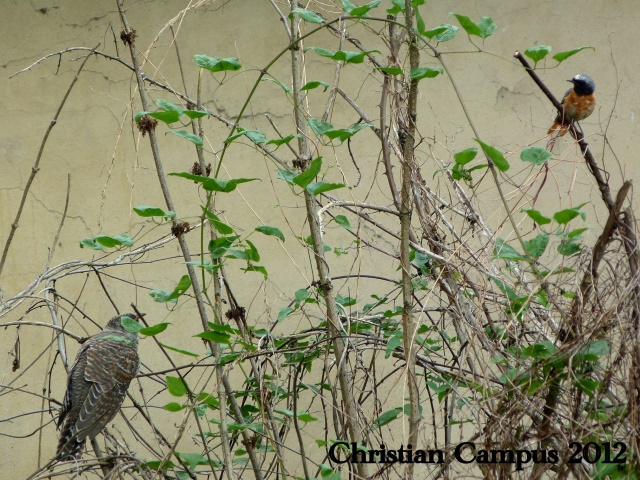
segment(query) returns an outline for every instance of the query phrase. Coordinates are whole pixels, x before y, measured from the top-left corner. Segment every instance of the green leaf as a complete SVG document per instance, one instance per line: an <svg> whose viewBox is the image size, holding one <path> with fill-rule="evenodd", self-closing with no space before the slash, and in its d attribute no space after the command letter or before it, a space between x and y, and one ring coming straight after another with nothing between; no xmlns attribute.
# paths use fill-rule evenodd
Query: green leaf
<svg viewBox="0 0 640 480"><path fill-rule="evenodd" d="M472 177L469 172L462 165L456 164L455 164L451 171L452 173L452 178L455 180L460 180L471 181Z"/></svg>
<svg viewBox="0 0 640 480"><path fill-rule="evenodd" d="M214 396L209 394L205 392L203 392L198 395L197 399L198 401L212 409L215 409L219 407L219 401Z"/></svg>
<svg viewBox="0 0 640 480"><path fill-rule="evenodd" d="M318 418L314 417L310 414L307 412L299 412L297 415L298 419L306 423L316 421L318 421Z"/></svg>
<svg viewBox="0 0 640 480"><path fill-rule="evenodd" d="M552 48L549 46L540 45L531 47L524 51L525 55L531 59L536 63L544 58L551 52Z"/></svg>
<svg viewBox="0 0 640 480"><path fill-rule="evenodd" d="M567 234L567 237L570 238L576 238L580 236L581 234L582 233L590 229L588 228L580 228L573 230Z"/></svg>
<svg viewBox="0 0 640 480"><path fill-rule="evenodd" d="M295 8L289 15L289 18L293 18L293 15L296 14L300 16L303 20L307 22L317 24L321 24L325 22L319 15L314 12L299 8Z"/></svg>
<svg viewBox="0 0 640 480"><path fill-rule="evenodd" d="M394 334L388 339L385 351L385 358L389 358L389 357L393 352L398 347L402 346L402 340L400 332L397 333L399 334Z"/></svg>
<svg viewBox="0 0 640 480"><path fill-rule="evenodd" d="M199 355L193 352L181 349L164 344L160 343L161 346L169 350L186 355L194 357L198 357Z"/></svg>
<svg viewBox="0 0 640 480"><path fill-rule="evenodd" d="M364 16L371 10L377 7L381 2L381 0L374 0L361 7L355 7L349 11L350 15L360 17Z"/></svg>
<svg viewBox="0 0 640 480"><path fill-rule="evenodd" d="M262 79L261 77L261 81L269 81L274 83L278 85L288 94L292 93L292 90L289 86L285 85L276 79L274 78L267 77L263 77Z"/></svg>
<svg viewBox="0 0 640 480"><path fill-rule="evenodd" d="M205 340L211 341L217 343L230 344L230 335L226 333L219 332L213 331L205 331L193 336L196 337L202 338Z"/></svg>
<svg viewBox="0 0 640 480"><path fill-rule="evenodd" d="M426 78L433 78L442 73L443 72L442 68L438 67L434 68L428 67L421 67L419 68L411 69L409 75L411 79L416 80L420 80Z"/></svg>
<svg viewBox="0 0 640 480"><path fill-rule="evenodd" d="M188 275L183 275L180 280L172 292L165 290L153 290L149 292L150 295L156 302L163 303L169 302L176 303L178 298L182 295L189 289L191 285L191 281Z"/></svg>
<svg viewBox="0 0 640 480"><path fill-rule="evenodd" d="M217 191L225 193L228 193L236 189L237 185L257 180L260 180L257 178L244 178L224 180L220 179L210 178L203 182L203 188L208 191Z"/></svg>
<svg viewBox="0 0 640 480"><path fill-rule="evenodd" d="M293 411L285 409L276 409L275 412L283 415L290 418L296 417L306 423L313 421L318 421L318 419L314 417L309 413L304 411L295 413Z"/></svg>
<svg viewBox="0 0 640 480"><path fill-rule="evenodd" d="M510 286L501 280L491 275L489 277L493 280L501 291L506 295L508 299L512 302L518 299L518 296L511 286Z"/></svg>
<svg viewBox="0 0 640 480"><path fill-rule="evenodd" d="M221 355L219 365L222 366L226 364L230 363L234 361L241 356L241 352L232 352L234 353L229 353Z"/></svg>
<svg viewBox="0 0 640 480"><path fill-rule="evenodd" d="M540 147L533 146L524 149L521 153L520 157L523 161L535 164L536 165L541 165L545 163L548 159L552 157L552 153L544 148Z"/></svg>
<svg viewBox="0 0 640 480"><path fill-rule="evenodd" d="M283 242L285 242L285 238L282 232L279 228L265 225L254 228L256 229L254 230L264 234L265 235L275 236L281 240Z"/></svg>
<svg viewBox="0 0 640 480"><path fill-rule="evenodd" d="M247 251L248 256L249 260L256 262L260 261L260 257L257 249L253 243L249 240L245 240L245 241L249 247L246 251Z"/></svg>
<svg viewBox="0 0 640 480"><path fill-rule="evenodd" d="M149 461L144 464L145 465L154 470L158 470L163 471L168 469L172 469L176 466L170 461L166 461L162 462L159 460L151 460L153 461Z"/></svg>
<svg viewBox="0 0 640 480"><path fill-rule="evenodd" d="M245 134L254 144L258 145L262 144L266 144L269 140L264 133L264 132L257 130L246 130Z"/></svg>
<svg viewBox="0 0 640 480"><path fill-rule="evenodd" d="M419 10L419 5L424 5L424 0L411 0L411 4L413 8L415 17L416 25L415 29L422 35L424 35L426 29L425 22Z"/></svg>
<svg viewBox="0 0 640 480"><path fill-rule="evenodd" d="M563 239L557 249L558 253L564 256L571 256L581 251L582 247L581 244L571 240L571 239L567 240Z"/></svg>
<svg viewBox="0 0 640 480"><path fill-rule="evenodd" d="M336 61L343 61L347 63L359 64L363 62L365 57L371 53L382 53L378 50L370 50L366 51L357 52L347 51L337 51L332 59Z"/></svg>
<svg viewBox="0 0 640 480"><path fill-rule="evenodd" d="M428 30L423 33L426 37L430 39L434 39L439 42L444 42L453 39L457 34L459 28L453 25L443 23L432 29Z"/></svg>
<svg viewBox="0 0 640 480"><path fill-rule="evenodd" d="M181 278L179 282L174 289L174 294L176 298L180 296L186 292L191 286L191 281L189 275L184 274Z"/></svg>
<svg viewBox="0 0 640 480"><path fill-rule="evenodd" d="M403 0L391 0L393 7L389 9L387 9L387 13L391 14L392 15L396 15L399 13L404 12L405 8L405 1Z"/></svg>
<svg viewBox="0 0 640 480"><path fill-rule="evenodd" d="M309 193L313 195L317 195L321 193L345 187L345 185L340 183L316 182L308 184L306 188Z"/></svg>
<svg viewBox="0 0 640 480"><path fill-rule="evenodd" d="M190 118L190 119L194 119L201 118L201 117L209 115L209 113L205 111L193 110L192 110L187 109L183 110L182 114Z"/></svg>
<svg viewBox="0 0 640 480"><path fill-rule="evenodd" d="M336 53L330 50L318 47L306 47L305 52L309 50L311 50L315 52L319 55L325 57L332 58L335 54Z"/></svg>
<svg viewBox="0 0 640 480"><path fill-rule="evenodd" d="M284 307L280 309L277 319L277 323L282 321L293 312L295 311L295 309L291 307Z"/></svg>
<svg viewBox="0 0 640 480"><path fill-rule="evenodd" d="M386 74L395 76L397 75L401 75L403 72L402 68L394 66L389 66L391 67L375 67L375 70L378 70Z"/></svg>
<svg viewBox="0 0 640 480"><path fill-rule="evenodd" d="M332 124L328 122L324 122L319 120L315 118L310 118L308 121L310 128L319 136L326 134L328 132L333 130L334 128Z"/></svg>
<svg viewBox="0 0 640 480"><path fill-rule="evenodd" d="M167 387L170 394L177 397L183 396L187 394L187 388L183 381L179 377L167 376L166 379Z"/></svg>
<svg viewBox="0 0 640 480"><path fill-rule="evenodd" d="M241 127L237 127L237 133L227 138L224 142L227 143L231 143L236 139L244 135L252 141L256 145L268 143L269 140L263 132L259 130L247 130Z"/></svg>
<svg viewBox="0 0 640 480"><path fill-rule="evenodd" d="M168 101L162 99L158 99L156 102L157 106L163 110L163 111L170 112L176 112L180 114L181 115L184 110L181 106L178 105Z"/></svg>
<svg viewBox="0 0 640 480"><path fill-rule="evenodd" d="M475 146L470 148L466 149L456 153L454 156L454 161L459 165L465 165L470 162L476 157L478 150Z"/></svg>
<svg viewBox="0 0 640 480"><path fill-rule="evenodd" d="M586 213L580 209L586 204L584 203L574 208L565 209L554 213L553 218L560 224L566 224L578 216L581 216L583 220L586 220Z"/></svg>
<svg viewBox="0 0 640 480"><path fill-rule="evenodd" d="M142 112L149 116L156 119L168 124L174 123L180 120L180 113L176 111L161 111L157 112Z"/></svg>
<svg viewBox="0 0 640 480"><path fill-rule="evenodd" d="M301 91L310 90L317 88L321 86L323 87L323 92L326 92L327 88L331 85L330 84L322 81L316 81L311 81L305 84L301 89Z"/></svg>
<svg viewBox="0 0 640 480"><path fill-rule="evenodd" d="M277 177L285 181L289 184L293 186L295 184L294 181L297 175L295 172L283 169L276 168L278 173Z"/></svg>
<svg viewBox="0 0 640 480"><path fill-rule="evenodd" d="M304 288L300 288L302 289L297 290L294 295L297 304L304 301L306 302L307 299L310 298L310 294L308 290Z"/></svg>
<svg viewBox="0 0 640 480"><path fill-rule="evenodd" d="M268 278L268 272L264 266L256 265L249 265L249 266L245 268L241 268L241 270L245 272L254 271L260 273L264 276L265 280Z"/></svg>
<svg viewBox="0 0 640 480"><path fill-rule="evenodd" d="M246 250L231 249L227 249L226 254L229 258L234 258L244 260L249 260L249 255L248 255Z"/></svg>
<svg viewBox="0 0 640 480"><path fill-rule="evenodd" d="M233 228L228 225L220 220L218 216L203 206L201 206L202 211L210 222L221 235L229 235L234 232Z"/></svg>
<svg viewBox="0 0 640 480"><path fill-rule="evenodd" d="M127 332L132 333L136 333L140 332L143 328L141 324L134 319L128 316L123 316L120 321L122 326Z"/></svg>
<svg viewBox="0 0 640 480"><path fill-rule="evenodd" d="M592 397L600 387L601 383L597 381L587 378L583 378L575 381L575 386L588 396Z"/></svg>
<svg viewBox="0 0 640 480"><path fill-rule="evenodd" d="M288 135L288 136L281 139L273 139L268 141L267 144L273 144L277 146L288 143L295 138L299 138L301 136L298 134L291 134L293 135Z"/></svg>
<svg viewBox="0 0 640 480"><path fill-rule="evenodd" d="M104 236L100 235L95 237L97 241L106 247L109 247L119 245L127 246L128 247L133 246L134 242L133 242L129 233L126 233L112 237L110 236Z"/></svg>
<svg viewBox="0 0 640 480"><path fill-rule="evenodd" d="M485 39L494 33L497 29L497 25L493 22L492 18L483 16L480 21L477 25L481 32L481 38Z"/></svg>
<svg viewBox="0 0 640 480"><path fill-rule="evenodd" d="M374 420L372 424L372 430L383 426L397 419L402 412L403 409L400 407L394 409L386 411Z"/></svg>
<svg viewBox="0 0 640 480"><path fill-rule="evenodd" d="M320 468L321 480L341 480L341 474L340 470L335 469L329 465L325 464L320 464Z"/></svg>
<svg viewBox="0 0 640 480"><path fill-rule="evenodd" d="M585 353L584 351L585 360L598 361L599 357L604 356L609 354L610 350L609 344L606 340L600 339L602 340L597 340L587 346Z"/></svg>
<svg viewBox="0 0 640 480"><path fill-rule="evenodd" d="M228 250L233 244L233 242L239 237L236 236L232 237L221 237L210 241L208 245L208 249L211 255L212 259L216 259L221 257L226 254Z"/></svg>
<svg viewBox="0 0 640 480"><path fill-rule="evenodd" d="M232 71L239 70L241 66L237 58L222 58L212 57L201 54L195 54L193 62L200 67L208 70L213 73L221 71Z"/></svg>
<svg viewBox="0 0 640 480"><path fill-rule="evenodd" d="M340 0L340 3L341 1L343 7L343 11L347 12L348 13L352 11L352 10L357 7L349 0Z"/></svg>
<svg viewBox="0 0 640 480"><path fill-rule="evenodd" d="M583 50L587 49L591 49L595 51L595 48L590 46L582 46L575 49L567 51L560 52L553 56L553 60L554 59L559 63L563 62L563 61L572 56Z"/></svg>
<svg viewBox="0 0 640 480"><path fill-rule="evenodd" d="M337 303L344 307L349 307L354 305L357 303L357 299L348 296L346 297L341 296L343 295L337 294L335 298L336 302Z"/></svg>
<svg viewBox="0 0 640 480"><path fill-rule="evenodd" d="M138 215L143 217L166 216L165 211L160 208L151 206L141 205L139 206L133 207L134 212Z"/></svg>
<svg viewBox="0 0 640 480"><path fill-rule="evenodd" d="M319 173L322 165L322 157L318 157L312 161L308 168L292 179L295 184L305 189Z"/></svg>
<svg viewBox="0 0 640 480"><path fill-rule="evenodd" d="M460 24L466 32L470 35L474 35L480 37L482 33L479 27L473 22L472 22L470 18L466 16L453 13L450 13L450 15L454 15L457 19Z"/></svg>
<svg viewBox="0 0 640 480"><path fill-rule="evenodd" d="M496 31L497 26L490 17L482 17L480 22L477 24L473 23L470 18L466 16L453 13L449 13L456 17L463 28L468 34L480 37L484 39L488 37Z"/></svg>
<svg viewBox="0 0 640 480"><path fill-rule="evenodd" d="M187 407L184 405L180 405L179 403L175 402L171 402L163 406L164 409L170 412L177 412L182 410Z"/></svg>
<svg viewBox="0 0 640 480"><path fill-rule="evenodd" d="M80 248L88 248L94 250L103 251L104 247L98 243L95 239L91 238L87 238L85 239L84 239L79 242Z"/></svg>
<svg viewBox="0 0 640 480"><path fill-rule="evenodd" d="M534 209L522 209L521 212L523 212L527 214L531 219L539 225L543 225L551 223L551 219L543 215L538 211Z"/></svg>
<svg viewBox="0 0 640 480"><path fill-rule="evenodd" d="M154 289L149 292L149 294L156 302L161 303L170 302L176 303L177 301L176 299L172 299L172 291L158 289Z"/></svg>
<svg viewBox="0 0 640 480"><path fill-rule="evenodd" d="M175 173L171 173L167 174L170 176L174 176L191 180L198 183L202 183L210 179L209 177L191 174L192 173L182 172L173 172Z"/></svg>
<svg viewBox="0 0 640 480"><path fill-rule="evenodd" d="M363 63L364 59L368 54L376 52L377 53L382 53L378 50L373 50L357 52L348 51L344 51L340 50L336 52L327 49L316 47L307 47L305 51L311 50L315 52L321 56L330 58L335 61L343 61L347 63L352 63L356 64Z"/></svg>
<svg viewBox="0 0 640 480"><path fill-rule="evenodd" d="M203 139L200 137L184 130L169 130L169 134L170 133L175 135L186 139L198 146L202 146L203 144Z"/></svg>
<svg viewBox="0 0 640 480"><path fill-rule="evenodd" d="M350 128L346 129L336 129L330 130L324 133L329 139L333 139L338 138L342 142L349 138L361 130L368 127L374 127L370 124L361 124L353 124Z"/></svg>
<svg viewBox="0 0 640 480"><path fill-rule="evenodd" d="M119 235L115 236L99 235L91 239L83 239L80 243L81 249L86 247L95 250L103 250L103 247L112 248L120 245L129 247L133 245L134 243L131 238L129 233Z"/></svg>
<svg viewBox="0 0 640 480"><path fill-rule="evenodd" d="M499 238L496 242L493 252L494 258L505 259L503 260L519 261L526 260L528 258L518 252L512 247L502 239Z"/></svg>
<svg viewBox="0 0 640 480"><path fill-rule="evenodd" d="M347 230L351 231L351 226L349 221L347 217L343 215L336 215L334 219L337 223Z"/></svg>
<svg viewBox="0 0 640 480"><path fill-rule="evenodd" d="M146 336L154 336L164 331L171 324L169 323L164 322L148 327L142 328L139 333Z"/></svg>
<svg viewBox="0 0 640 480"><path fill-rule="evenodd" d="M184 453L176 452L176 455L183 459L189 466L193 470L199 465L209 465L208 461L203 455L195 453Z"/></svg>
<svg viewBox="0 0 640 480"><path fill-rule="evenodd" d="M544 233L539 234L531 240L527 241L524 241L525 250L530 257L536 258L540 257L546 249L549 242L549 234Z"/></svg>
<svg viewBox="0 0 640 480"><path fill-rule="evenodd" d="M486 156L492 161L499 170L503 172L507 171L510 167L508 162L500 151L493 147L485 143L478 139L474 139L481 147Z"/></svg>

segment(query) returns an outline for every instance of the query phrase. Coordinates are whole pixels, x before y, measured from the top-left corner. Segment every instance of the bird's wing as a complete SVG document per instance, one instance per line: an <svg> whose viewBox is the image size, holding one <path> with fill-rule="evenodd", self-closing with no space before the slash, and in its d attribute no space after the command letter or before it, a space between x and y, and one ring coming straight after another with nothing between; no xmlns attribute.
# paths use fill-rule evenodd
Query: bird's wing
<svg viewBox="0 0 640 480"><path fill-rule="evenodd" d="M573 89L574 88L571 88L567 90L567 91L564 95L560 103L563 108L561 111L559 111L555 120L555 121L558 125L562 125L563 121L564 107L564 103L566 99ZM555 129L553 128L558 126L554 124L554 126L549 130L553 130Z"/></svg>
<svg viewBox="0 0 640 480"><path fill-rule="evenodd" d="M84 380L87 358L85 353L89 345L85 344L78 353L69 373L66 392L64 399L62 408L58 417L57 426L60 427L73 408L74 404L74 399L80 398L84 399L88 393L89 387Z"/></svg>
<svg viewBox="0 0 640 480"><path fill-rule="evenodd" d="M84 376L86 382L90 386L81 406L76 424L79 439L94 438L117 413L124 399L128 386L136 374L139 362L137 347L133 342L112 332L104 332L96 337L87 351L87 360Z"/></svg>

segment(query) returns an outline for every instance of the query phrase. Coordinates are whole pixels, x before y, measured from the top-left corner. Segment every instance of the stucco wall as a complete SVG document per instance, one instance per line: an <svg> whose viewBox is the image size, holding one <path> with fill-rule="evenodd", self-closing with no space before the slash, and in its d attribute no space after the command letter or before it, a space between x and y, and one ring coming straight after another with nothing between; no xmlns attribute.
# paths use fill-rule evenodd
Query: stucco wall
<svg viewBox="0 0 640 480"><path fill-rule="evenodd" d="M451 21L447 13L453 10L474 18L491 16L499 30L480 47L491 55L474 54L469 44L459 40L460 53L446 57L464 99L486 142L509 152L542 140L555 112L511 54L536 44L553 45L554 53L586 45L593 47L557 66L550 59L540 75L559 97L569 85L564 81L579 72L589 73L597 82L598 108L583 125L597 159L606 152L613 183L637 175L634 140L638 127L640 55L636 54L640 8L635 0L540 1L428 2L422 12L429 26ZM91 58L87 64L49 138L0 281L4 300L14 297L43 271L62 217L70 178L68 211L50 265L98 257L96 252L78 248L79 240L102 233L113 235L128 231L151 240L160 237L159 229L133 214L130 207L142 204L164 206L149 147L130 120L140 108L130 71L113 60ZM79 65L81 51L48 58L30 70L8 78L45 55L74 47L94 47L129 61L119 37L120 25L114 2L36 0L2 2L0 58L0 246L4 246L43 135ZM220 87L207 75L202 94L207 108L231 120L239 111L257 73L287 43L280 20L269 1L238 0L212 3L176 17L189 1L143 2L129 6L129 20L138 33L137 46L151 49L146 74L183 91L168 24L173 18L190 96L194 97L198 71L190 60L196 53L240 58L245 71ZM239 188L237 194L222 198L216 208L229 214L234 228L249 229L258 224L302 226L302 204L285 197L288 190L276 181L273 165L248 148L234 148L221 176L262 178ZM0 386L0 418L41 410L47 425L40 434L30 435L41 422L40 414L0 422L0 478L22 478L52 456L57 438L47 402L36 396L17 395ZM231 272L234 287L253 322L272 322L295 290L313 278L310 264L302 250L291 260L289 250L262 237L256 241L270 274L269 282L260 287L259 274ZM133 300L157 323L164 320L180 324L172 343L194 342L191 336L200 331L198 323L189 321L193 305L185 305L177 316L150 299L147 289L172 288L184 272L175 242L149 258L163 263L137 267L119 266L118 277L138 284L108 281L109 293L123 312ZM64 373L58 361L55 385L42 384L53 358L38 356L52 339L50 330L23 327L20 334L21 369L10 370L17 333L13 327L0 332L0 384L49 395L60 401L64 392ZM469 147L472 135L449 83L434 81L423 85L421 129L435 144L430 153L446 158L451 150ZM557 207L558 198L570 206L568 191L580 197L576 203L597 202L598 192L590 183L573 180L584 166L567 139L555 148L566 161L556 166L557 198L540 198L539 209ZM83 269L54 286L102 326L114 311L94 274ZM265 83L251 104L249 118L259 128L268 129L265 112L284 128L290 128L291 105L282 101L277 85ZM373 68L366 63L346 68L341 85L369 111L377 112L377 97L366 94L379 88L378 82L366 76ZM166 172L189 170L195 158L185 141L171 135L160 135ZM171 178L178 215L195 223L201 196L182 179ZM356 138L363 184L373 183L380 145L368 138ZM17 320L32 306L29 321L50 322L46 306L26 298L21 307L8 314L0 312L0 324ZM208 148L219 151L228 129L212 118L206 121ZM330 82L334 71L309 52L308 77ZM343 101L337 103L333 119L347 126L358 119ZM337 38L323 34L306 44L337 49ZM284 82L290 82L289 64L282 60L270 72ZM371 272L386 276L396 270L389 264L366 263ZM312 95L311 106L320 117L327 95ZM80 334L97 332L97 327L71 322L69 327ZM329 158L352 176L355 168L347 158ZM157 351L143 341L142 358L153 364ZM595 209L588 221L603 224L603 211ZM362 40L382 50L377 39L364 31ZM351 263L335 263L336 274L349 272ZM525 167L519 166L509 173L517 183ZM333 242L348 244L345 236L334 230ZM195 251L199 247L198 235L189 237ZM71 304L60 299L62 317ZM171 99L168 94L155 90L153 97ZM37 366L17 378L32 361ZM284 195L281 205L274 194Z"/></svg>

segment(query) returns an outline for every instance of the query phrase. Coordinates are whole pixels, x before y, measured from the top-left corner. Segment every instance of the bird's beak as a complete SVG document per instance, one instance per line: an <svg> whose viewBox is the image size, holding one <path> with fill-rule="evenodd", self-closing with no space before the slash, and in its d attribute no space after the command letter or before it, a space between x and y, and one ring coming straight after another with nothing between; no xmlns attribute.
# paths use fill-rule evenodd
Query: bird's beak
<svg viewBox="0 0 640 480"><path fill-rule="evenodd" d="M575 80L573 79L568 79L570 80L566 80L571 83L575 83Z"/></svg>

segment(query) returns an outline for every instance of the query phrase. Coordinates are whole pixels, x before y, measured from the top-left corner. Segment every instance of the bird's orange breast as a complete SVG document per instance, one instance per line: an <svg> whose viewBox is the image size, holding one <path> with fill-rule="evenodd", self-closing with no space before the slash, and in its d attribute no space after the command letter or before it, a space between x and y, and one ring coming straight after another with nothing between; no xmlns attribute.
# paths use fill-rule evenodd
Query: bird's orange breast
<svg viewBox="0 0 640 480"><path fill-rule="evenodd" d="M594 111L596 104L596 98L594 94L580 96L576 94L574 90L572 90L565 99L563 103L565 114L565 116L576 121L582 120L590 116Z"/></svg>

